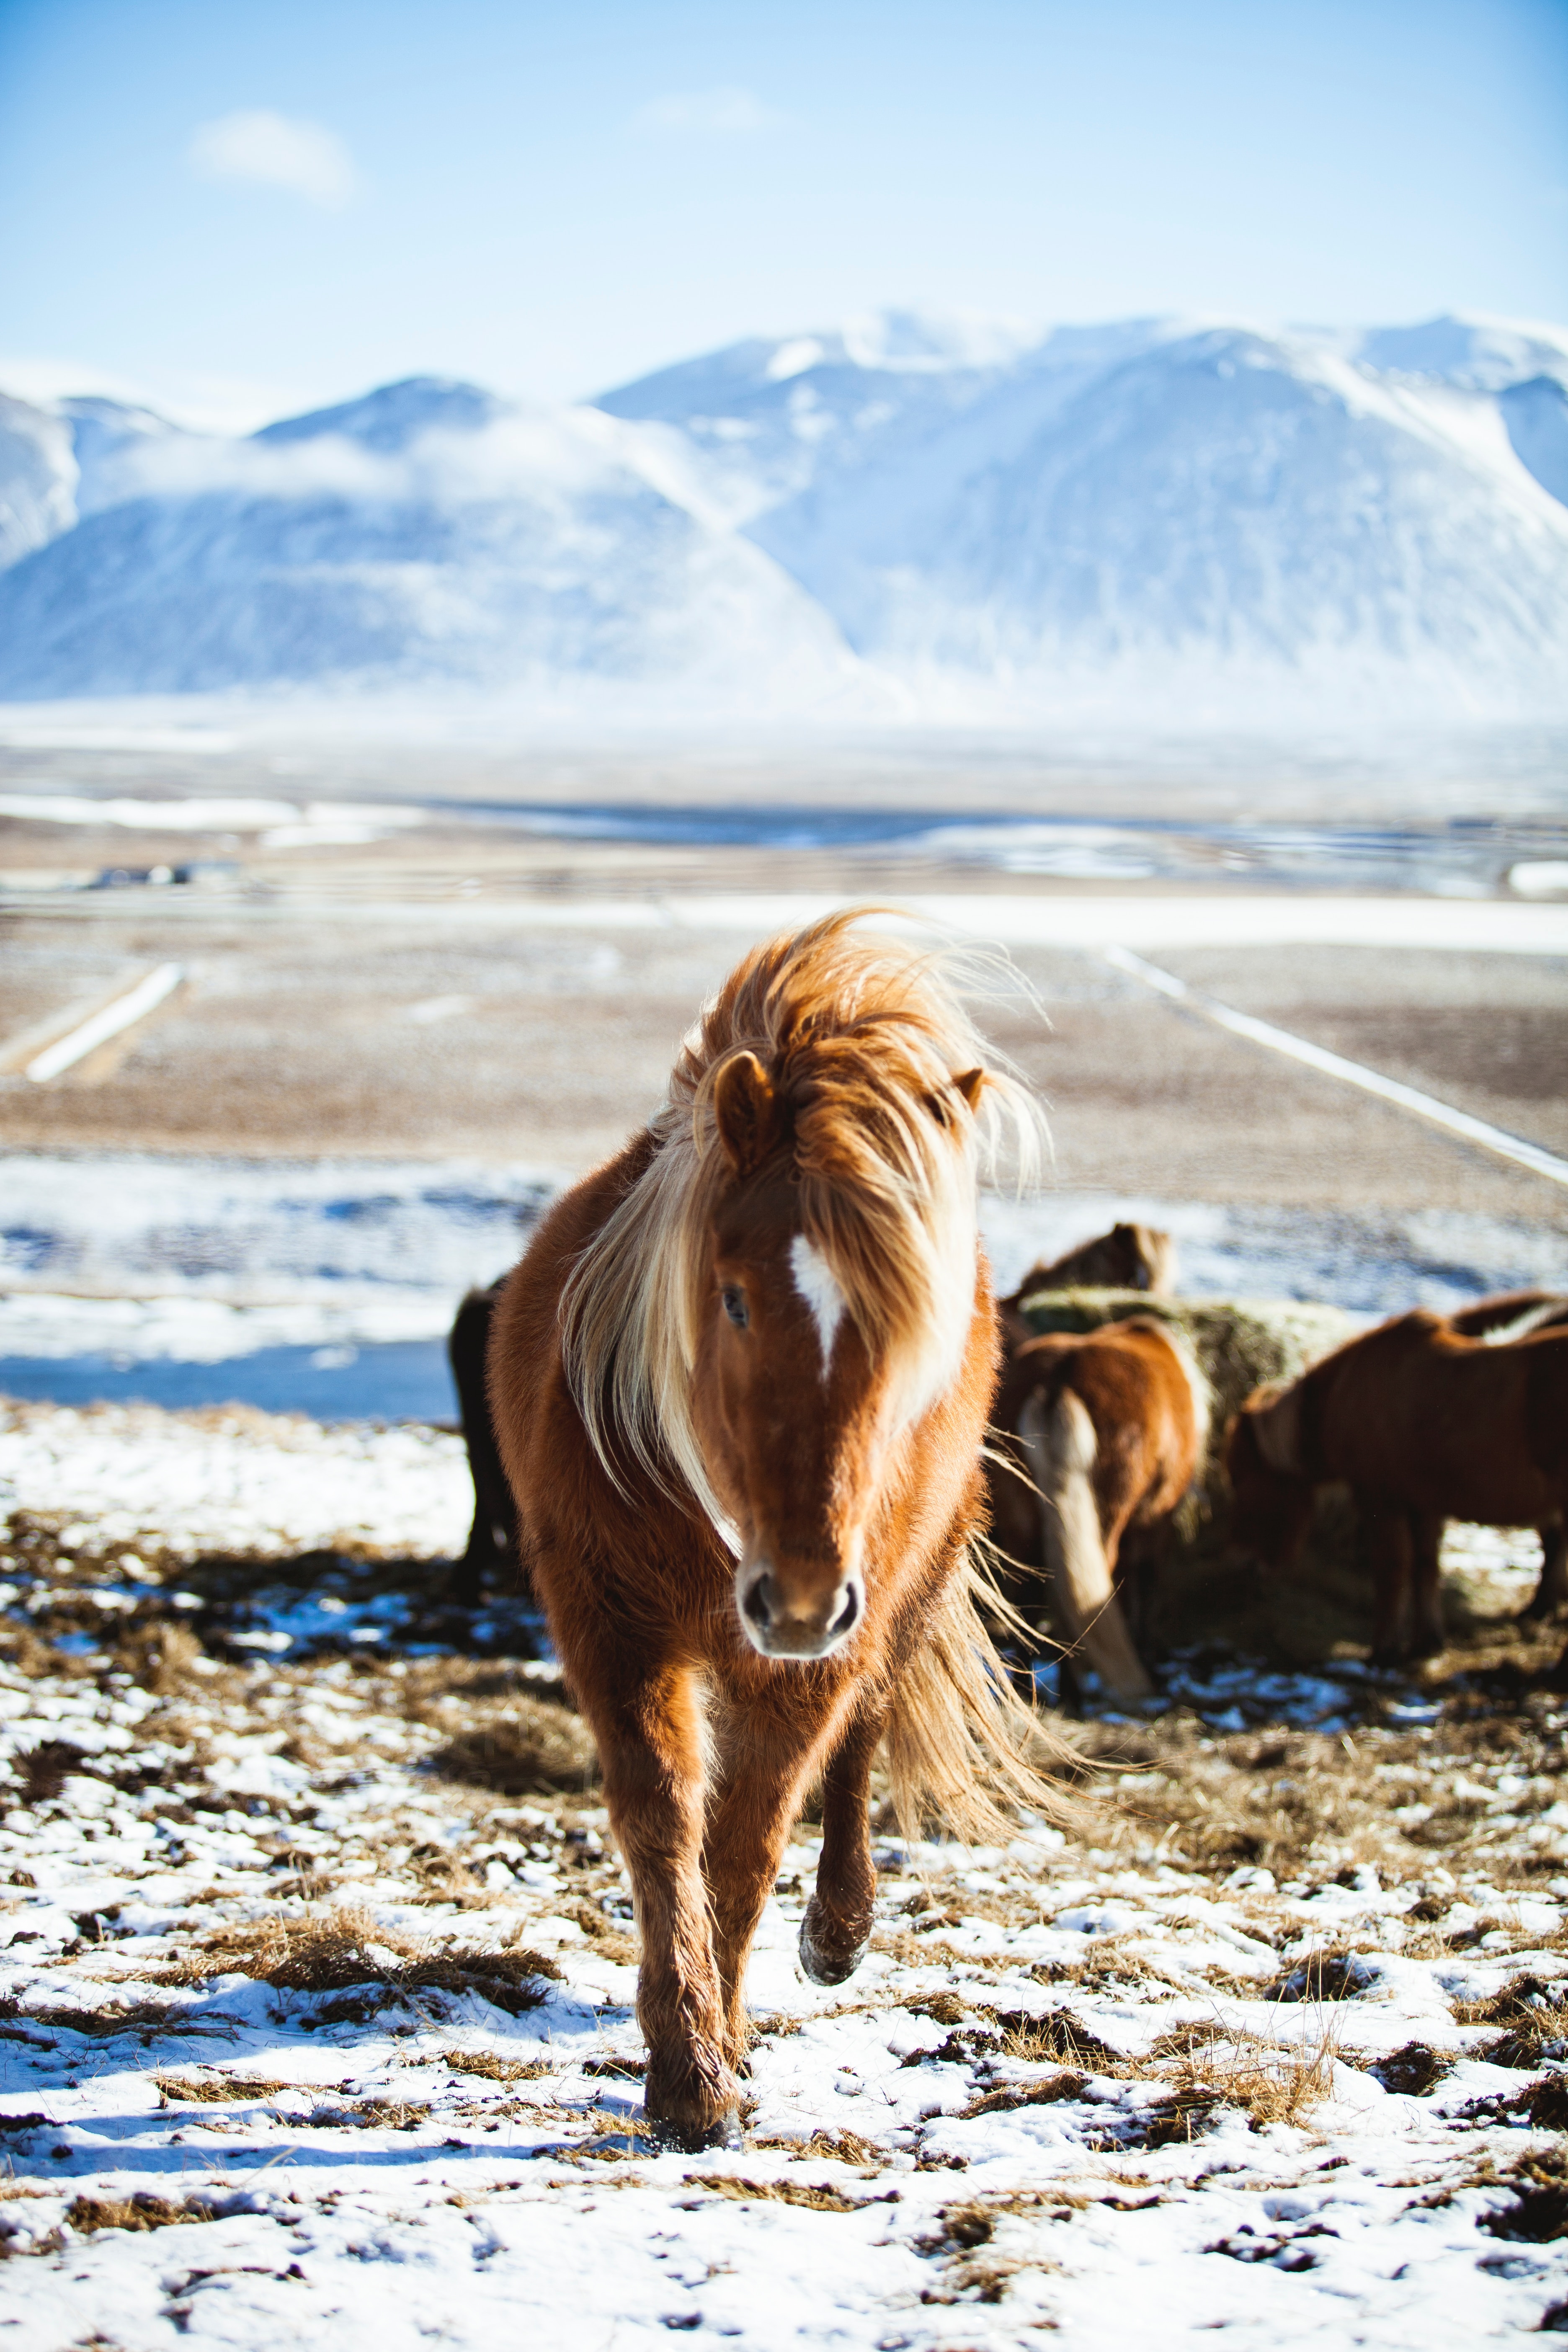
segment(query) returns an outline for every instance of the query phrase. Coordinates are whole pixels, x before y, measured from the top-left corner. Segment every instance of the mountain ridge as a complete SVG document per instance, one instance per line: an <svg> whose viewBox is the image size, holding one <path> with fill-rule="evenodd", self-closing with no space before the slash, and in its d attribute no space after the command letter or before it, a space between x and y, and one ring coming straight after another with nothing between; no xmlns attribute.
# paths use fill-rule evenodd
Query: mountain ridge
<svg viewBox="0 0 1568 2352"><path fill-rule="evenodd" d="M622 691L782 711L852 701L947 717L1205 708L1243 717L1270 706L1553 718L1568 714L1568 332L1462 315L1406 328L1268 330L1225 321L1152 318L1029 334L1011 324L890 311L815 333L744 339L561 411L534 408L453 378L413 377L228 440L101 398L0 405L0 693L17 698L329 683L348 692L433 680L468 690Z"/></svg>

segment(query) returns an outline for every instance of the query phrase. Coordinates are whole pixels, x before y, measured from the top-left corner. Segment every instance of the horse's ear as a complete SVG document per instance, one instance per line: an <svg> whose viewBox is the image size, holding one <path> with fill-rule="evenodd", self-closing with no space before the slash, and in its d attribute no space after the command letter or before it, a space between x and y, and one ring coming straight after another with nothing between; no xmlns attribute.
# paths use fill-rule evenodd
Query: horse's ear
<svg viewBox="0 0 1568 2352"><path fill-rule="evenodd" d="M783 1133L784 1113L780 1097L756 1055L745 1051L723 1064L715 1076L713 1095L714 1116L721 1143L732 1168L741 1177L751 1174L777 1145Z"/></svg>
<svg viewBox="0 0 1568 2352"><path fill-rule="evenodd" d="M978 1066L955 1076L952 1082L972 1114L976 1113L983 1090L988 1082L987 1074L983 1066Z"/></svg>

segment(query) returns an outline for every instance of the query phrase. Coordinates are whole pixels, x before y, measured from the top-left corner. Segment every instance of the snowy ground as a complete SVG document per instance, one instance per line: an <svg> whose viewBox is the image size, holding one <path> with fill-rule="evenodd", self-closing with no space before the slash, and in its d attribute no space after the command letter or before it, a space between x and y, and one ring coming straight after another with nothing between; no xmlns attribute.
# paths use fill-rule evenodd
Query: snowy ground
<svg viewBox="0 0 1568 2352"><path fill-rule="evenodd" d="M918 2352L1128 2336L1164 2347L1224 2329L1237 2345L1449 2346L1563 2326L1567 2311L1568 1809L1559 1799L1568 1706L1500 1634L1445 1659L1425 1686L1379 1681L1348 1657L1298 1674L1194 1657L1174 1665L1163 1717L1081 1726L1089 1811L1081 1834L1025 1830L1005 1852L879 1844L882 1895L873 1951L850 1986L824 1993L801 1980L793 1945L815 1857L804 1825L770 1906L749 1987L758 2026L743 2153L661 2155L640 2138L630 1911L579 1724L514 1612L459 1631L440 1603L438 1558L461 1539L467 1505L456 1442L428 1431L333 1432L257 1416L17 1408L0 1429L9 1537L1 1624L0 2078L6 2344L146 2352L183 2338L266 2348L329 2326L339 2346L628 2346L678 2333ZM1496 1573L1519 1578L1509 1538L1492 1539Z"/></svg>
<svg viewBox="0 0 1568 2352"><path fill-rule="evenodd" d="M15 1152L8 1158L0 1255L0 1391L63 1402L132 1397L168 1405L234 1401L310 1411L325 1417L448 1418L455 1411L444 1346L457 1302L468 1285L490 1280L517 1259L530 1226L562 1179L559 1171L455 1160L243 1160L168 1154ZM1009 1288L1038 1255L1054 1255L1123 1217L1163 1226L1177 1238L1184 1289L1195 1296L1326 1298L1366 1315L1457 1305L1489 1291L1564 1279L1563 1236L1544 1224L1439 1208L1380 1215L1213 1204L1141 1195L1067 1190L1020 1200L992 1194L982 1205L986 1238L998 1284Z"/></svg>

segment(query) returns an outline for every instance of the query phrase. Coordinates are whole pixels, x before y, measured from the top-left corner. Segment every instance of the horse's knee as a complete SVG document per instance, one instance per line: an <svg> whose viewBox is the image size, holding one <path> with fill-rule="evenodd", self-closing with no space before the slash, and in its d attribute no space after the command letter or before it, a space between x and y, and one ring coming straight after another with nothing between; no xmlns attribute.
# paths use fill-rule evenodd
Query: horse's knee
<svg viewBox="0 0 1568 2352"><path fill-rule="evenodd" d="M799 1956L803 1970L810 1981L820 1986L834 1986L845 1981L858 1969L868 1946L871 1922L869 1914L847 1920L834 1914L818 1895L814 1895L807 1906L799 1935Z"/></svg>

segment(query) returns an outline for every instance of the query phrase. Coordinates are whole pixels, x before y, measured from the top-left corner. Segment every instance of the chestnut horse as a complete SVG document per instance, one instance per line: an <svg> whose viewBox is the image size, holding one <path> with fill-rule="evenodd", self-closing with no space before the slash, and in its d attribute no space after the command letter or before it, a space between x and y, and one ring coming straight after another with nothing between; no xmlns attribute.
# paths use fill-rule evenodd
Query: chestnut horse
<svg viewBox="0 0 1568 2352"><path fill-rule="evenodd" d="M1190 1488L1206 1446L1209 1417L1207 1385L1182 1340L1152 1318L1139 1315L1085 1334L1034 1337L1006 1364L992 1416L1000 1439L991 1464L993 1524L999 1548L1016 1564L1046 1570L1061 1633L1119 1699L1149 1696L1152 1685L1128 1627L1120 1595L1125 1586L1135 1599L1168 1539L1172 1516Z"/></svg>
<svg viewBox="0 0 1568 2352"><path fill-rule="evenodd" d="M665 1107L622 1152L557 1202L499 1300L489 1375L494 1418L529 1566L567 1677L596 1738L613 1827L632 1881L643 1948L637 2004L648 2045L646 2124L676 2145L734 2144L746 2031L742 1979L755 1929L808 1785L822 1776L823 1845L799 1956L815 1982L841 1982L867 1948L876 1885L868 1842L868 1776L884 1739L901 1819L933 1805L961 1834L995 1834L1004 1793L1048 1811L1052 1796L1027 1759L1035 1719L1013 1694L981 1622L982 1446L999 1355L995 1309L976 1230L976 1157L1000 1114L1027 1150L1039 1114L1017 1083L985 1067L978 1034L929 954L858 931L845 913L750 952L707 1009L675 1065Z"/></svg>
<svg viewBox="0 0 1568 2352"><path fill-rule="evenodd" d="M1438 1595L1438 1551L1447 1518L1541 1529L1543 1571L1531 1613L1554 1612L1568 1596L1568 1330L1556 1319L1562 1302L1545 1297L1501 1322L1488 1320L1489 1302L1450 1319L1419 1309L1355 1338L1288 1384L1260 1390L1244 1404L1226 1436L1225 1459L1235 1493L1234 1540L1274 1566L1288 1566L1300 1551L1318 1485L1342 1480L1351 1486L1371 1556L1375 1588L1374 1663L1434 1654L1446 1640Z"/></svg>

